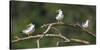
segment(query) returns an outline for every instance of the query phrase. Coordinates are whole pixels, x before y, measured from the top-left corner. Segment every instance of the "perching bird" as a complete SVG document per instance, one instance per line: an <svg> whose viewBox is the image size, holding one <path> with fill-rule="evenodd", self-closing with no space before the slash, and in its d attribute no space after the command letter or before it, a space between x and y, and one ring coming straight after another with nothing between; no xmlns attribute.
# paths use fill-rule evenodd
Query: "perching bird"
<svg viewBox="0 0 100 50"><path fill-rule="evenodd" d="M24 30L21 32L29 36L35 31L35 24L29 23L31 24L27 25L28 27Z"/></svg>
<svg viewBox="0 0 100 50"><path fill-rule="evenodd" d="M85 28L87 28L89 23L89 22L88 18L85 22L86 23L82 23L82 27Z"/></svg>
<svg viewBox="0 0 100 50"><path fill-rule="evenodd" d="M59 10L57 10L58 13L56 17L56 20L58 20L58 23L62 21L60 20L63 20L64 17L63 12L60 8Z"/></svg>

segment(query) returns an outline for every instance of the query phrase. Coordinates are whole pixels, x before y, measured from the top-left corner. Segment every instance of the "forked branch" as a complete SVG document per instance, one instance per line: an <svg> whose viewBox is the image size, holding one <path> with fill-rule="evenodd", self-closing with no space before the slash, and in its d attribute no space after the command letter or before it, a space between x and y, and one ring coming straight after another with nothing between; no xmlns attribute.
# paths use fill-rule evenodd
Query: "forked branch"
<svg viewBox="0 0 100 50"><path fill-rule="evenodd" d="M37 48L40 48L40 38L41 40L44 36L49 37L57 37L65 40L65 42L72 42L70 41L80 42L86 44L90 44L90 42L83 40L71 38L71 39L64 36L62 34L58 29L53 26L64 26L71 27L77 29L75 28L80 28L80 30L89 34L95 37L97 36L93 33L87 30L82 28L80 25L76 25L75 23L75 25L71 24L57 23L48 23L50 24L45 24L40 27L42 28L46 27L47 29L43 32L42 33L42 34L32 36L24 37L22 38L18 37L14 40L11 42L14 43L25 40L30 39L36 39L37 37L37 42L36 40L37 44ZM53 29L58 33L56 34L46 34L51 30L49 29ZM59 45L59 42L61 41L57 41L57 45Z"/></svg>

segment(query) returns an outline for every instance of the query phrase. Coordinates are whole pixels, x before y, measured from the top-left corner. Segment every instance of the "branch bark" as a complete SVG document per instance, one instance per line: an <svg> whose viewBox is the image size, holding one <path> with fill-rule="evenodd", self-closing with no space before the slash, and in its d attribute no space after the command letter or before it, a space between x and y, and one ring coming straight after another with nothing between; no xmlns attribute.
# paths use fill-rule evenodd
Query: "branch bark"
<svg viewBox="0 0 100 50"><path fill-rule="evenodd" d="M36 36L32 36L20 38L12 41L12 43L14 43L20 41L29 39L34 38L39 38L44 35L34 35ZM44 36L49 37L58 37L66 40L65 37L62 36L58 34L47 34Z"/></svg>
<svg viewBox="0 0 100 50"><path fill-rule="evenodd" d="M84 29L79 25L75 24L71 24L59 23L48 23L50 24L45 24L41 26L41 28L46 27L51 24L52 24L52 28L54 26L64 26L73 27L75 29L80 28L82 30L80 31L86 32L86 33L91 35L95 37L96 37L95 33L93 33L90 31L86 29Z"/></svg>
<svg viewBox="0 0 100 50"><path fill-rule="evenodd" d="M37 44L37 48L40 48L40 40L36 40Z"/></svg>
<svg viewBox="0 0 100 50"><path fill-rule="evenodd" d="M40 27L42 28L47 27L47 28L42 34L31 36L20 38L19 37L12 41L10 42L14 43L24 40L30 39L33 38L33 39L38 38L36 42L37 42L37 47L40 48L40 41L39 43L40 39L42 39L44 36L49 37L57 37L65 40L65 42L75 41L76 42L80 42L86 44L90 44L90 42L84 40L76 39L72 38L70 39L62 35L62 33L56 28L53 26L65 26L72 27L76 29L77 28L79 28L83 31L95 37L97 36L91 32L87 30L82 28L81 26L77 25L70 24L58 23L51 23L49 24L45 24ZM51 28L55 30L58 34L47 34L48 32ZM59 44L59 40L57 43L57 47Z"/></svg>
<svg viewBox="0 0 100 50"><path fill-rule="evenodd" d="M72 38L69 40L73 41L82 43L86 44L90 44L90 42L83 40Z"/></svg>
<svg viewBox="0 0 100 50"><path fill-rule="evenodd" d="M36 36L31 36L18 39L12 41L12 43L19 42L20 41L29 39L34 38L32 39L37 38L38 38L44 35L34 35ZM67 39L63 36L58 34L47 34L44 36L49 37L57 37L65 40ZM68 39L71 41L64 41L66 42L75 41L76 42L80 42L86 44L90 44L90 42L83 40L71 38L72 39ZM37 47L40 48L39 40L37 40ZM60 41L58 41L57 46L59 42Z"/></svg>

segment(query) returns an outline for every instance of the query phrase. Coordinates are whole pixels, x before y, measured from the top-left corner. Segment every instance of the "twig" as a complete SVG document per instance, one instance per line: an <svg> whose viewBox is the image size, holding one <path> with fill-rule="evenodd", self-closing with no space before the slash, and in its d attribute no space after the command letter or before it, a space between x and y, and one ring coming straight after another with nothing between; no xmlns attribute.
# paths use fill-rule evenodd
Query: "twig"
<svg viewBox="0 0 100 50"><path fill-rule="evenodd" d="M61 33L57 28L53 27L51 28L54 29L58 34L62 34Z"/></svg>
<svg viewBox="0 0 100 50"><path fill-rule="evenodd" d="M63 23L48 23L50 24L45 24L40 27L41 28L45 27L51 24L54 25L61 24L65 24Z"/></svg>
<svg viewBox="0 0 100 50"><path fill-rule="evenodd" d="M90 44L90 42L87 42L89 41L78 39L72 38L70 39L70 44L72 42L76 42L86 44ZM57 40L57 45L60 45L58 43L63 42L69 43L69 42L65 41L58 41Z"/></svg>
<svg viewBox="0 0 100 50"><path fill-rule="evenodd" d="M70 39L65 37L66 36L60 35L59 36L67 42L70 42Z"/></svg>
<svg viewBox="0 0 100 50"><path fill-rule="evenodd" d="M39 38L39 39L43 38L48 31L50 30L53 25L60 24L65 24L63 23L53 23L49 24L45 24L39 28L42 28L46 26L48 26L46 30L44 31L42 35L44 35Z"/></svg>
<svg viewBox="0 0 100 50"><path fill-rule="evenodd" d="M72 38L71 37L70 42L66 41L57 41L56 46L59 46L60 42L62 42L71 43L72 41L80 43L87 44L87 45L91 43L90 42L83 40Z"/></svg>
<svg viewBox="0 0 100 50"><path fill-rule="evenodd" d="M52 25L51 23L49 26L48 24L48 28L44 31L42 35L44 35L39 38L39 39L43 38L45 35L50 29Z"/></svg>
<svg viewBox="0 0 100 50"><path fill-rule="evenodd" d="M84 29L83 30L83 31L95 37L96 37L96 35L88 30Z"/></svg>
<svg viewBox="0 0 100 50"><path fill-rule="evenodd" d="M29 39L34 38L39 38L44 35L35 35L33 36L25 37L18 39L12 41L12 43L14 43L20 41ZM56 34L47 34L44 36L51 37L58 37L63 39L64 37L60 35Z"/></svg>
<svg viewBox="0 0 100 50"><path fill-rule="evenodd" d="M53 27L52 27L59 35L59 36L65 40L65 41L69 42L70 41L69 38L66 37L62 35L62 34L57 28Z"/></svg>
<svg viewBox="0 0 100 50"><path fill-rule="evenodd" d="M95 37L96 37L96 35L88 30L84 29L79 25L75 24L70 24L58 23L51 23L49 24L45 24L42 26L40 27L42 28L47 26L51 24L52 24L52 28L54 26L60 26L58 25L65 26L73 27L74 29L79 28L83 31Z"/></svg>
<svg viewBox="0 0 100 50"><path fill-rule="evenodd" d="M78 42L86 44L90 44L90 42L83 40L73 38L69 39L76 42Z"/></svg>
<svg viewBox="0 0 100 50"><path fill-rule="evenodd" d="M84 40L76 39L71 38L71 39L68 38L62 35L62 33L56 28L52 26L60 26L58 25L65 26L72 27L76 29L77 28L79 28L83 31L95 37L96 37L95 34L94 34L91 32L85 29L82 29L80 26L76 25L69 24L59 23L49 23L51 24L46 24L40 27L42 28L47 27L47 28L43 33L43 34L32 36L21 38L16 38L16 40L13 40L12 43L14 43L20 41L29 39L34 38L32 39L38 38L36 42L37 42L37 47L40 48L40 39L44 37L44 36L48 37L46 36L51 37L58 37L65 40L65 42L72 42L70 41L80 42L86 44L90 44L90 42ZM52 27L58 34L47 34L48 32ZM58 40L57 45L58 46L60 42Z"/></svg>
<svg viewBox="0 0 100 50"><path fill-rule="evenodd" d="M20 41L29 39L34 38L38 38L44 35L34 35L36 36L31 36L18 39L12 41L12 43L14 43ZM49 37L58 37L65 40L67 39L65 37L58 34L47 34L44 36ZM83 40L71 38L70 40L69 38L69 40L77 42L80 42L86 44L90 44L90 42ZM37 42L37 47L39 48L40 47L39 42L38 40ZM63 41L66 42L71 42L69 41ZM57 43L57 45L58 45L58 44Z"/></svg>
<svg viewBox="0 0 100 50"><path fill-rule="evenodd" d="M56 45L58 48L59 44L59 41L57 41Z"/></svg>
<svg viewBox="0 0 100 50"><path fill-rule="evenodd" d="M37 48L40 48L40 42L37 38L36 43L37 41Z"/></svg>

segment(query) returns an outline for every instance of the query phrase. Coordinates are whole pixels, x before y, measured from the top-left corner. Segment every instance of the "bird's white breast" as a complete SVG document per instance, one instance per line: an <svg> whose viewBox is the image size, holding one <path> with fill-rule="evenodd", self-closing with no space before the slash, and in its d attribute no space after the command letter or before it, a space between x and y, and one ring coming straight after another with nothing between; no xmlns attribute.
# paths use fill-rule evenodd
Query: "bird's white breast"
<svg viewBox="0 0 100 50"><path fill-rule="evenodd" d="M87 28L88 26L89 21L87 20L86 22L82 24L82 27Z"/></svg>
<svg viewBox="0 0 100 50"><path fill-rule="evenodd" d="M64 17L62 12L59 12L59 13L56 18L58 20L62 20Z"/></svg>

